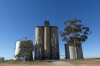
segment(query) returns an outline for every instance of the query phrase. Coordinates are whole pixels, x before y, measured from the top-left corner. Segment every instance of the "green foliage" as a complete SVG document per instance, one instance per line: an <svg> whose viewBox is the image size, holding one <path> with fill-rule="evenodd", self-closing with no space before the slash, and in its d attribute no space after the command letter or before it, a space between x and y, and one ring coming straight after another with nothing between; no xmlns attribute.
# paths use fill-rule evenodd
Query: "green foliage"
<svg viewBox="0 0 100 66"><path fill-rule="evenodd" d="M18 55L15 56L19 59L19 57L24 56L24 54L26 58L28 58L32 56L32 51L36 50L35 49L35 48L32 42L30 41L23 41L20 46L20 51Z"/></svg>
<svg viewBox="0 0 100 66"><path fill-rule="evenodd" d="M17 60L9 60L8 63L15 64L19 64L21 62Z"/></svg>
<svg viewBox="0 0 100 66"><path fill-rule="evenodd" d="M72 20L68 20L65 22L63 23L67 26L65 27L63 33L61 30L60 33L63 41L67 42L69 44L77 46L77 47L88 39L88 35L90 35L91 31L90 32L89 27L85 27L85 26L81 24L81 20L74 19Z"/></svg>

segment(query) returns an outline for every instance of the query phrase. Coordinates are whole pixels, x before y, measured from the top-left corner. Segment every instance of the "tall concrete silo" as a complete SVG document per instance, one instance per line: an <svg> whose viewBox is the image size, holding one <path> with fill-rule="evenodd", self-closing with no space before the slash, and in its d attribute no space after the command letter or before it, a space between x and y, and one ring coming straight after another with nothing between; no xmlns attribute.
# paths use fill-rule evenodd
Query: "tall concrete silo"
<svg viewBox="0 0 100 66"><path fill-rule="evenodd" d="M42 44L41 50L42 58L43 60L43 54L44 56L43 52L44 48L44 27L42 26L37 26L35 30L35 44L39 45L39 41L40 43L39 38L40 36ZM40 53L36 53L37 52L39 51L36 51L35 53L35 59L38 59L40 57L37 58L36 56L40 55L38 54ZM39 50L39 49L38 48L38 50Z"/></svg>
<svg viewBox="0 0 100 66"><path fill-rule="evenodd" d="M38 40L39 37L41 37L43 45L41 51L42 49L42 55L43 59L53 59L51 58L52 54L51 41L51 35L54 34L55 34L56 38L57 36L56 40L57 39L56 43L57 43L56 49L57 47L57 54L58 52L57 57L59 60L59 47L58 34L58 30L57 26L51 26L49 25L49 21L47 20L45 21L44 22L44 26L37 26L36 29L35 33L36 31L35 38L36 36L35 40L35 44L38 45L39 41ZM38 55L36 54L39 54L37 49L35 53L35 59Z"/></svg>
<svg viewBox="0 0 100 66"><path fill-rule="evenodd" d="M69 45L69 49L70 59L76 59L76 57L75 50L73 45Z"/></svg>
<svg viewBox="0 0 100 66"><path fill-rule="evenodd" d="M48 26L44 26L44 59L50 59L50 27Z"/></svg>
<svg viewBox="0 0 100 66"><path fill-rule="evenodd" d="M57 46L54 48L57 48L53 50L52 46L53 47L51 42L51 57L53 53L53 51L57 51L55 52L57 56L57 57L53 58L55 59L60 59L59 52L59 46L58 33L58 27L56 26L50 26L50 32L51 30L50 36L54 35L56 38L56 40L57 42L55 46ZM51 58L53 59L52 57Z"/></svg>

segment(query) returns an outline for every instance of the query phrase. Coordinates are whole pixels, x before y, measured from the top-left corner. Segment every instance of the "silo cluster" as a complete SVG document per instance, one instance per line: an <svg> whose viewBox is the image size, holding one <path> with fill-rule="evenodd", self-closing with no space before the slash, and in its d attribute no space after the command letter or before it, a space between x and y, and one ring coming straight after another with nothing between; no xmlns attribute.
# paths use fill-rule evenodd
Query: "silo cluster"
<svg viewBox="0 0 100 66"><path fill-rule="evenodd" d="M40 43L39 38L41 38L41 49L37 49L35 53L35 58L37 60L40 59L40 57L39 56L41 56L41 59L59 59L58 27L57 26L49 26L49 21L46 21L44 22L44 26L37 26L35 30L35 44L39 46L39 43ZM53 48L51 40L52 40L52 35L55 35L56 38L57 40L57 42L55 46L56 54L55 55L57 56L54 58L52 56L54 50L51 49ZM41 53L39 52L41 50ZM38 57L37 56L38 56Z"/></svg>
<svg viewBox="0 0 100 66"><path fill-rule="evenodd" d="M65 45L65 59L76 59L76 55L74 46L72 45L65 44L64 47ZM83 59L83 57L82 46L80 45L77 50L77 58L79 59Z"/></svg>
<svg viewBox="0 0 100 66"><path fill-rule="evenodd" d="M58 27L56 26L50 26L49 21L44 21L44 26L36 26L35 33L35 48L34 59L37 60L41 60L39 59L43 60L47 60L46 59L48 60L53 59L60 59L59 51L59 47L58 34ZM73 45L64 44L66 45L64 45L65 47L65 58L68 59L75 59L76 57L75 49ZM32 42L33 41L29 40L24 39L24 40L17 41L16 44L15 53L15 57L20 51L20 45L24 42L28 41L32 43ZM77 57L82 59L83 57L82 47L81 44L77 51L77 55L79 55ZM14 57L14 60L17 60L19 58ZM31 55L30 59L31 58L34 56ZM29 53L31 54L33 53Z"/></svg>

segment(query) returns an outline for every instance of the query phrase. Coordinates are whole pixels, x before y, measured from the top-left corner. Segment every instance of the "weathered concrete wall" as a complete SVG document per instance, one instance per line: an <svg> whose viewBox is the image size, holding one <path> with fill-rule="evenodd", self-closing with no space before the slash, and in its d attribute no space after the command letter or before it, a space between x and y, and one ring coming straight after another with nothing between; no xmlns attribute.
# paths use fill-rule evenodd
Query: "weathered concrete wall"
<svg viewBox="0 0 100 66"><path fill-rule="evenodd" d="M42 57L43 59L43 55L44 51L43 53L44 47L43 49L44 45L44 27L42 26L37 26L35 30L35 44L39 44L39 39L38 41L39 37L41 37L42 43L41 54L42 52Z"/></svg>
<svg viewBox="0 0 100 66"><path fill-rule="evenodd" d="M51 37L53 34L57 37L57 43L56 47L57 49L56 48L57 56L55 59L60 59L59 52L59 45L58 32L58 27L56 26L50 26L51 35L50 33ZM53 51L52 46L52 42L51 44L51 56L52 54ZM53 57L51 57L51 58L52 58Z"/></svg>
<svg viewBox="0 0 100 66"><path fill-rule="evenodd" d="M51 27L48 26L44 27L44 59L50 59L50 28Z"/></svg>

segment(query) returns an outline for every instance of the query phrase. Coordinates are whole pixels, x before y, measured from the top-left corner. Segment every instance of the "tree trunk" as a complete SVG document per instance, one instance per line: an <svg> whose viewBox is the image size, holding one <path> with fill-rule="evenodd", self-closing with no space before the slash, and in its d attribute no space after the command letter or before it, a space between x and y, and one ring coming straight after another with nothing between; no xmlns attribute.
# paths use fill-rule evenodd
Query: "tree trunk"
<svg viewBox="0 0 100 66"><path fill-rule="evenodd" d="M78 54L76 45L74 46L75 50L75 54L77 60L78 58Z"/></svg>

